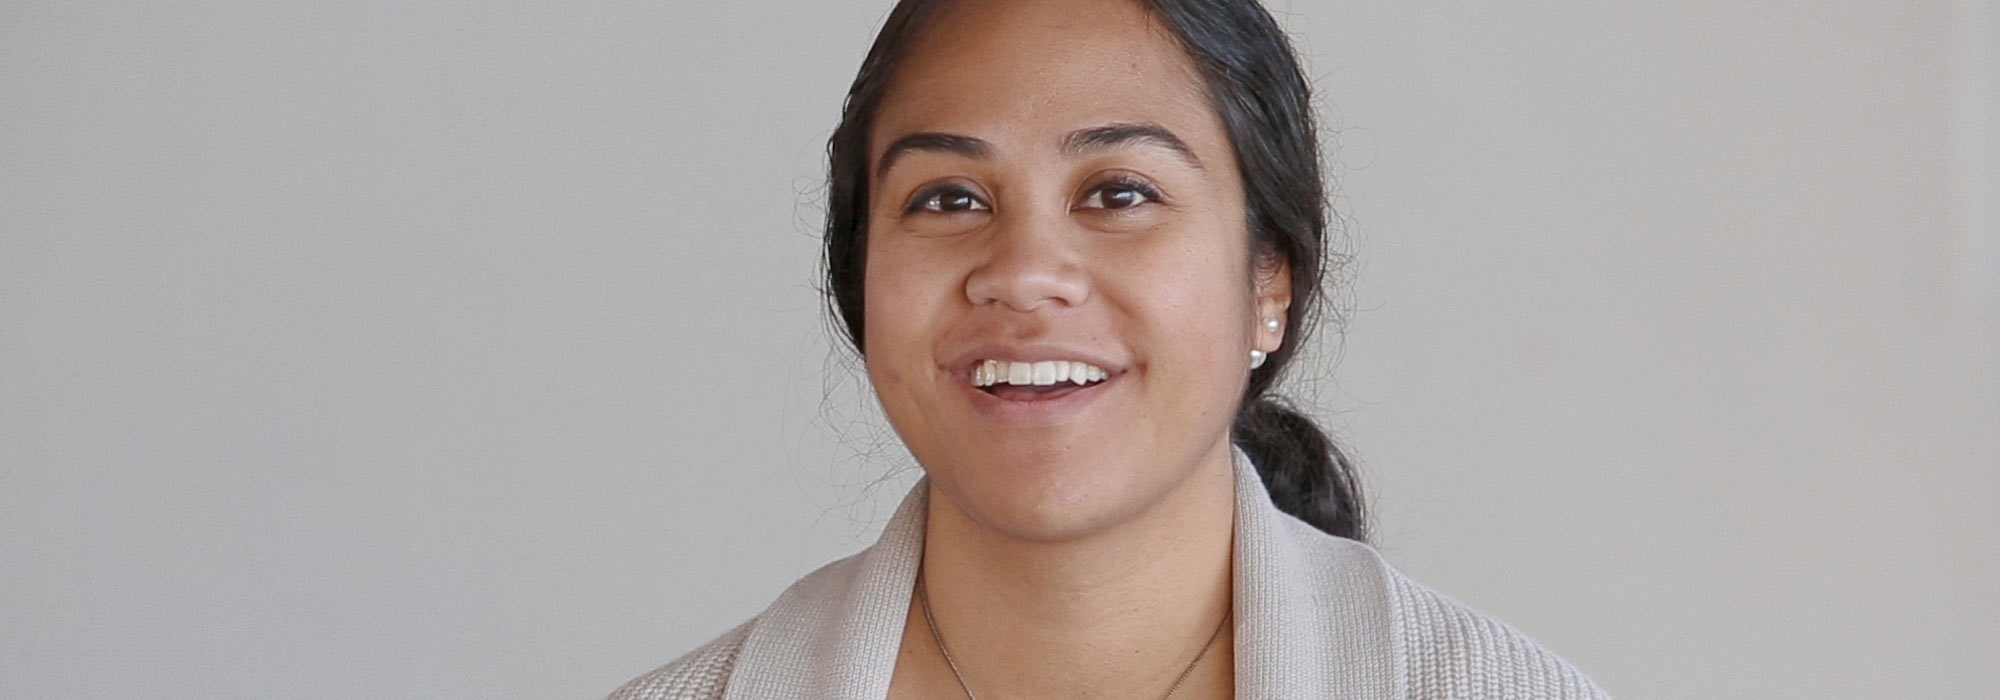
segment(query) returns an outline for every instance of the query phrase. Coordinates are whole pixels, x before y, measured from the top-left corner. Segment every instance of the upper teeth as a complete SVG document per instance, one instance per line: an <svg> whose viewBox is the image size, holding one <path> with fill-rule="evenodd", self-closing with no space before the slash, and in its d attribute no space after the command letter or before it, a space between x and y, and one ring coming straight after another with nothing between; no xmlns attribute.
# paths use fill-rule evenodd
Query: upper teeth
<svg viewBox="0 0 2000 700"><path fill-rule="evenodd" d="M972 383L980 388L998 384L1048 386L1067 381L1079 385L1104 380L1109 376L1106 370L1083 362L1065 361L1014 362L998 360L986 360L974 366L972 373Z"/></svg>

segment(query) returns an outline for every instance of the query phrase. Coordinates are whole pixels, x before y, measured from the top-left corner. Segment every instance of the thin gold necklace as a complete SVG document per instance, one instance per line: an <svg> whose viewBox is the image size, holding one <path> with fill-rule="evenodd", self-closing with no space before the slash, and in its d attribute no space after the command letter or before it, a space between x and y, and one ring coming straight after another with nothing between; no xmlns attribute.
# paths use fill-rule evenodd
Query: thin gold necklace
<svg viewBox="0 0 2000 700"><path fill-rule="evenodd" d="M968 700L976 700L976 696L970 688L965 678L953 659L937 627L929 603L924 578L920 573L918 577L918 597L928 627L932 636ZM1195 657L1181 672L1162 699L1167 700L1171 698L1213 644L1232 616L1233 611L1226 611L1224 616L1218 624L1208 640Z"/></svg>

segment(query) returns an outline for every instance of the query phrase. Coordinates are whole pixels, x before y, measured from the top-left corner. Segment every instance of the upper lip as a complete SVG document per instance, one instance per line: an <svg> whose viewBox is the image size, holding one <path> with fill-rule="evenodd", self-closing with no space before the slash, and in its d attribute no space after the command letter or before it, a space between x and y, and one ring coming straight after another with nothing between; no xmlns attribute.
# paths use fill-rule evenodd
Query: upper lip
<svg viewBox="0 0 2000 700"><path fill-rule="evenodd" d="M1023 343L999 343L995 342L975 345L955 355L946 363L946 367L955 372L970 372L974 365L989 359L1016 362L1065 361L1083 362L1098 367L1113 375L1123 372L1124 362L1110 358L1101 352L1057 342Z"/></svg>

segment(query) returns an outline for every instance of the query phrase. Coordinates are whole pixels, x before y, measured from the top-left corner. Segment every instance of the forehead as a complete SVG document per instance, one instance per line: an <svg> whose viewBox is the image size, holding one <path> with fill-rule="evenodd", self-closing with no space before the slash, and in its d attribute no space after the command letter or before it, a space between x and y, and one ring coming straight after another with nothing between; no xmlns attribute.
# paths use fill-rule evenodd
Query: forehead
<svg viewBox="0 0 2000 700"><path fill-rule="evenodd" d="M1175 132L1206 160L1218 149L1226 149L1226 137L1206 98L1200 76L1167 27L1136 0L963 0L951 3L918 34L875 118L870 163L876 162L888 142L907 132L937 131L969 135L1008 147L1055 148L1063 135L1085 127L1114 123L1155 123Z"/></svg>

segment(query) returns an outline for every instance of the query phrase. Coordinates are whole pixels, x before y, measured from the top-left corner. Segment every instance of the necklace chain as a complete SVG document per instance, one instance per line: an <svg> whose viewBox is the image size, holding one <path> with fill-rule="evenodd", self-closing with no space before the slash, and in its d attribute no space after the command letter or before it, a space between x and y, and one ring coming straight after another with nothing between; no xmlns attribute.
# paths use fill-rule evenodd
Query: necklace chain
<svg viewBox="0 0 2000 700"><path fill-rule="evenodd" d="M944 640L937 627L929 603L924 578L920 573L917 581L919 601L930 633L968 700L978 700L953 659ZM1212 646L1233 615L1227 611L1207 641L1195 657L1180 673L1161 700L1167 700L1171 698Z"/></svg>

